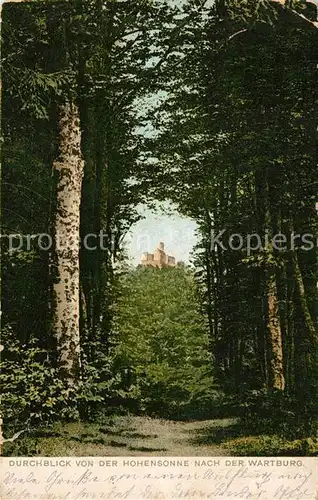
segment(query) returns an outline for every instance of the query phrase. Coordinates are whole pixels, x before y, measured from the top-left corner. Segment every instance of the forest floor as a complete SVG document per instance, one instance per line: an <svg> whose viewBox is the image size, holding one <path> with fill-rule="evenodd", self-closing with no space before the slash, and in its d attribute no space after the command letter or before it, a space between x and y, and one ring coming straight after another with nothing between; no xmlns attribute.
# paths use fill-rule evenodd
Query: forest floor
<svg viewBox="0 0 318 500"><path fill-rule="evenodd" d="M318 440L316 435L301 439L289 440L277 434L257 432L245 427L236 419L227 418L199 421L174 421L155 418L135 416L107 416L101 423L80 422L76 423L57 423L48 428L33 429L13 442L4 443L4 456L143 456L272 456L318 456Z"/></svg>
<svg viewBox="0 0 318 500"><path fill-rule="evenodd" d="M226 439L227 432L233 424L233 419L226 419L183 422L132 416L119 416L110 418L103 424L81 423L56 424L48 430L40 429L24 439L19 450L12 451L12 455L71 456L221 456L231 453L223 445L221 435Z"/></svg>

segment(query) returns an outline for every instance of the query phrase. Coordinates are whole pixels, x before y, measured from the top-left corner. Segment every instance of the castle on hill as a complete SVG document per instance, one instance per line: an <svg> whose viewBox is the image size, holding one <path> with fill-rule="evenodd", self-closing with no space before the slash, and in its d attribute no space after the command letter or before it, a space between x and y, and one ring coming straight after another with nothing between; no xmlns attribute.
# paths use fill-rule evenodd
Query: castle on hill
<svg viewBox="0 0 318 500"><path fill-rule="evenodd" d="M143 253L141 259L140 264L144 266L161 268L166 267L175 267L176 265L175 257L166 254L164 248L164 243L160 242L158 248L152 253Z"/></svg>

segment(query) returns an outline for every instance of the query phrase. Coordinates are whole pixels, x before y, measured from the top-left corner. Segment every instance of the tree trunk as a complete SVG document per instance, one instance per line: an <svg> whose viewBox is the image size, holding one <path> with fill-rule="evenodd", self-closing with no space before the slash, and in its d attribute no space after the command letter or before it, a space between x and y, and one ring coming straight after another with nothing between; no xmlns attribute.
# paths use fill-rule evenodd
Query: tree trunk
<svg viewBox="0 0 318 500"><path fill-rule="evenodd" d="M81 151L81 135L79 113L77 104L67 101L60 107L59 126L59 156L53 163L53 172L56 182L56 204L53 216L53 250L51 256L51 263L55 277L53 288L53 330L57 344L58 359L62 378L67 379L70 386L77 385L80 375L80 308L79 261L80 208L82 181L84 166Z"/></svg>
<svg viewBox="0 0 318 500"><path fill-rule="evenodd" d="M317 339L317 334L315 326L307 303L307 299L302 274L300 267L299 262L297 251L293 251L292 258L293 271L299 297L302 311L306 327L310 337L311 343Z"/></svg>
<svg viewBox="0 0 318 500"><path fill-rule="evenodd" d="M260 174L257 185L258 192L260 199L260 205L263 211L263 216L264 234L267 234L270 242L266 251L268 260L265 266L265 272L267 284L267 329L269 334L270 360L271 375L270 388L284 391L285 387L283 343L278 293L276 277L276 260L272 243L273 235L273 221L276 217L273 213L273 201L271 195L270 172L267 166Z"/></svg>
<svg viewBox="0 0 318 500"><path fill-rule="evenodd" d="M212 314L213 306L213 285L212 287L213 279L213 270L211 264L211 245L209 237L205 243L205 256L206 274L207 296L207 313L209 329L210 347L212 350L212 345L215 340L216 336L216 331L217 325L213 325L213 312ZM207 228L207 232L209 236L211 233L211 219L209 213L207 208L205 213Z"/></svg>
<svg viewBox="0 0 318 500"><path fill-rule="evenodd" d="M288 323L288 335L289 339L288 346L288 386L290 393L294 393L295 389L295 363L296 359L295 352L295 301L296 303L295 294L295 285L292 274L292 267L291 263L288 263Z"/></svg>
<svg viewBox="0 0 318 500"><path fill-rule="evenodd" d="M283 391L285 387L283 356L282 334L279 314L278 297L275 270L270 270L268 274L268 327L270 336L271 354L272 387L273 388Z"/></svg>

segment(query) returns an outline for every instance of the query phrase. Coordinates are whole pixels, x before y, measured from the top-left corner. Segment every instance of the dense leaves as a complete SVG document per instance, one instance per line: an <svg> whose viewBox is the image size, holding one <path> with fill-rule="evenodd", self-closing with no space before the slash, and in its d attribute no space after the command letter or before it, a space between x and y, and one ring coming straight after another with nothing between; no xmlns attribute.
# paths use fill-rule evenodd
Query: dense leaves
<svg viewBox="0 0 318 500"><path fill-rule="evenodd" d="M115 373L119 374L123 383L120 393L127 402L139 411L162 416L175 418L207 415L216 404L217 392L213 382L213 373L209 351L206 327L199 309L199 304L196 298L196 288L192 271L183 267L160 269L140 268L128 272L121 280L120 297L117 304L114 325L117 344L112 353Z"/></svg>
<svg viewBox="0 0 318 500"><path fill-rule="evenodd" d="M200 239L194 261L208 318L218 377L228 392L279 389L297 397L301 404L316 398L317 348L317 250L314 243L317 230L315 203L317 191L315 153L316 128L314 124L315 104L314 100L316 47L317 32L305 18L299 19L294 12L275 7L268 2L217 2L216 8L203 12L198 25L190 19L180 44L178 62L165 69L171 84L171 92L149 117L158 135L146 144L144 181L155 196L162 198L168 196L178 205L181 212L195 219L199 227ZM285 249L272 245L276 234L285 237ZM161 184L148 181L151 170L155 168ZM248 248L249 238L260 238L255 248ZM307 232L311 245L304 245L302 239ZM152 159L154 147L157 152L157 164ZM236 9L241 6L245 7L239 16Z"/></svg>

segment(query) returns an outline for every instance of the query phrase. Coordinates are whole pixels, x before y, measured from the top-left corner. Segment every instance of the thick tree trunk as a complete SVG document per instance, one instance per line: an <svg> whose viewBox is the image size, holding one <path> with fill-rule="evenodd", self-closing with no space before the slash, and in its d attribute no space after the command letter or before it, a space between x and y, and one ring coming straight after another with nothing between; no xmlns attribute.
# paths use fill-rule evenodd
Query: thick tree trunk
<svg viewBox="0 0 318 500"><path fill-rule="evenodd" d="M302 311L306 327L309 334L310 339L311 343L317 339L317 334L314 322L312 317L308 306L307 301L306 293L303 279L302 274L299 263L298 255L295 250L292 255L292 261L294 277L296 283L300 301Z"/></svg>
<svg viewBox="0 0 318 500"><path fill-rule="evenodd" d="M273 246L272 247L273 230L275 215L273 215L273 202L271 196L269 168L264 168L257 177L256 189L259 197L259 205L263 214L263 219L262 224L264 228L264 234L267 234L270 243L266 250L268 259L265 267L267 302L267 330L269 335L270 363L271 374L270 387L284 392L285 386L284 361L283 343L281 323L275 265L270 260L276 261Z"/></svg>
<svg viewBox="0 0 318 500"><path fill-rule="evenodd" d="M68 380L70 386L76 385L79 380L80 370L80 296L79 273L79 252L80 208L82 181L84 166L81 151L81 135L79 113L77 104L67 101L60 107L59 128L59 156L53 164L53 174L56 180L56 204L53 216L53 239L54 243L51 258L51 263L54 268L55 279L53 286L53 330L57 344L58 357L62 376Z"/></svg>
<svg viewBox="0 0 318 500"><path fill-rule="evenodd" d="M271 354L272 387L273 388L283 391L285 388L283 353L282 334L280 322L278 301L278 297L276 280L275 271L270 271L268 275L268 327L270 336Z"/></svg>
<svg viewBox="0 0 318 500"><path fill-rule="evenodd" d="M296 296L298 295L299 303L299 316L302 326L298 328L295 352L295 366L297 373L301 373L301 376L295 377L296 389L302 400L304 398L313 399L312 390L315 385L317 356L317 332L307 301L307 294L305 289L304 282L297 251L292 252L292 268L295 286ZM307 381L305 385L299 383L299 379Z"/></svg>

